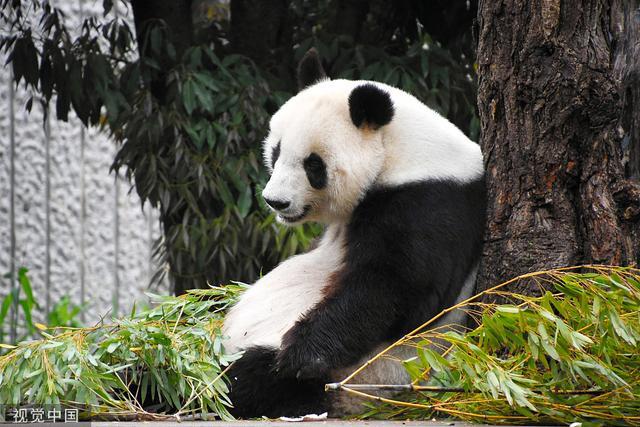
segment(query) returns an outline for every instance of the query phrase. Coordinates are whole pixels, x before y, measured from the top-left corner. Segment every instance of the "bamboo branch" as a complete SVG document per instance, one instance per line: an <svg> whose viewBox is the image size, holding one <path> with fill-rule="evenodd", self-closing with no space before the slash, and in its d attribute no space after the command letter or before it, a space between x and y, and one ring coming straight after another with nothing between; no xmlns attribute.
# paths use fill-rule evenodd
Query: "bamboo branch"
<svg viewBox="0 0 640 427"><path fill-rule="evenodd" d="M455 387L422 386L411 384L399 384L395 385L385 384L343 384L339 382L337 383L330 383L325 385L325 391L330 392L337 392L348 389L362 391L380 391L403 392L418 392L441 393L447 393L451 392L458 393L471 393L469 394L481 393L481 390L466 390L463 388ZM600 395L612 392L607 390L579 389L577 390L552 390L552 394L563 395ZM543 390L533 390L541 392Z"/></svg>

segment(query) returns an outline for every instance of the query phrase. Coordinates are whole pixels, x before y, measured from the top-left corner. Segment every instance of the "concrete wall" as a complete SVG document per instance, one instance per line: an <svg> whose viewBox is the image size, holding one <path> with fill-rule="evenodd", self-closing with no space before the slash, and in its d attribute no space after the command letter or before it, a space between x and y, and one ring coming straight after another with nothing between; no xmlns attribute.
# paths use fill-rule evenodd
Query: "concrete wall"
<svg viewBox="0 0 640 427"><path fill-rule="evenodd" d="M76 117L71 117L68 123L59 122L53 116L46 119L40 103L36 101L30 114L26 112L25 105L29 96L22 87L17 88L12 84L10 67L0 68L0 301L17 281L1 277L6 273L13 277L19 267L27 267L42 313L38 320L64 295L69 295L74 303L84 305L83 320L89 324L110 311L115 314L128 312L134 300L143 300L149 280L155 269L150 260L151 246L159 234L158 214L145 207L144 212L134 191L129 193L130 183L108 172L117 147L106 135L94 129L85 129ZM79 1L56 2L65 10L72 25L89 13L100 12L101 2ZM3 65L7 58L0 58Z"/></svg>

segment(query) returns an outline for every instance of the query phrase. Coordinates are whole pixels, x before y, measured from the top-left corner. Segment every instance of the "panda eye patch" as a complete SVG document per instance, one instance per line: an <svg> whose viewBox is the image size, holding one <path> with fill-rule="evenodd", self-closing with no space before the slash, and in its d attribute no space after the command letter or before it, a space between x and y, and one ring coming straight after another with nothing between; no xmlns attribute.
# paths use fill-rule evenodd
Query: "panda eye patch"
<svg viewBox="0 0 640 427"><path fill-rule="evenodd" d="M272 148L271 162L271 164L272 170L275 166L275 164L280 154L280 142L278 142L276 146Z"/></svg>
<svg viewBox="0 0 640 427"><path fill-rule="evenodd" d="M326 166L324 162L320 156L316 153L312 153L304 160L303 164L307 177L311 186L316 189L321 189L327 186L327 175Z"/></svg>

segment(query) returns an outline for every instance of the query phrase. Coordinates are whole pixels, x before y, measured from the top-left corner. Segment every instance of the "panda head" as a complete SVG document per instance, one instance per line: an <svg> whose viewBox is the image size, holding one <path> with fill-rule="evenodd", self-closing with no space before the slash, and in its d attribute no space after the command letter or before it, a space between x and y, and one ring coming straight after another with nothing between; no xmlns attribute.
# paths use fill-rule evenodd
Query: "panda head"
<svg viewBox="0 0 640 427"><path fill-rule="evenodd" d="M390 94L375 83L327 79L316 51L312 48L302 59L298 68L298 81L301 91L285 103L273 116L270 123L270 132L264 143L264 159L272 175L262 193L265 202L276 212L279 221L286 224L294 224L309 221L331 223L348 220L353 210L364 194L371 186L382 169L384 161L383 135L384 127L393 119L394 109Z"/></svg>

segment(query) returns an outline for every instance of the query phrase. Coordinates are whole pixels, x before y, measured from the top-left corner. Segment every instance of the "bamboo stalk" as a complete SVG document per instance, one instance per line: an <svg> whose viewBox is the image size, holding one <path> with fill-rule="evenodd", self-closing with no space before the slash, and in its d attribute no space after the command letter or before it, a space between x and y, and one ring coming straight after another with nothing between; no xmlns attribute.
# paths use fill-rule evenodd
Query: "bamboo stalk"
<svg viewBox="0 0 640 427"><path fill-rule="evenodd" d="M330 383L325 385L325 391L330 392L337 392L348 389L362 391L380 391L403 392L419 392L442 393L447 393L451 392L458 393L468 393L470 394L481 393L481 390L466 390L463 388L453 387L422 386L411 384L398 384L394 385L388 384L343 384L339 382L335 383ZM612 391L604 390L577 389L579 390L553 390L551 394L564 395L600 395L609 393ZM543 390L533 390L540 392Z"/></svg>

